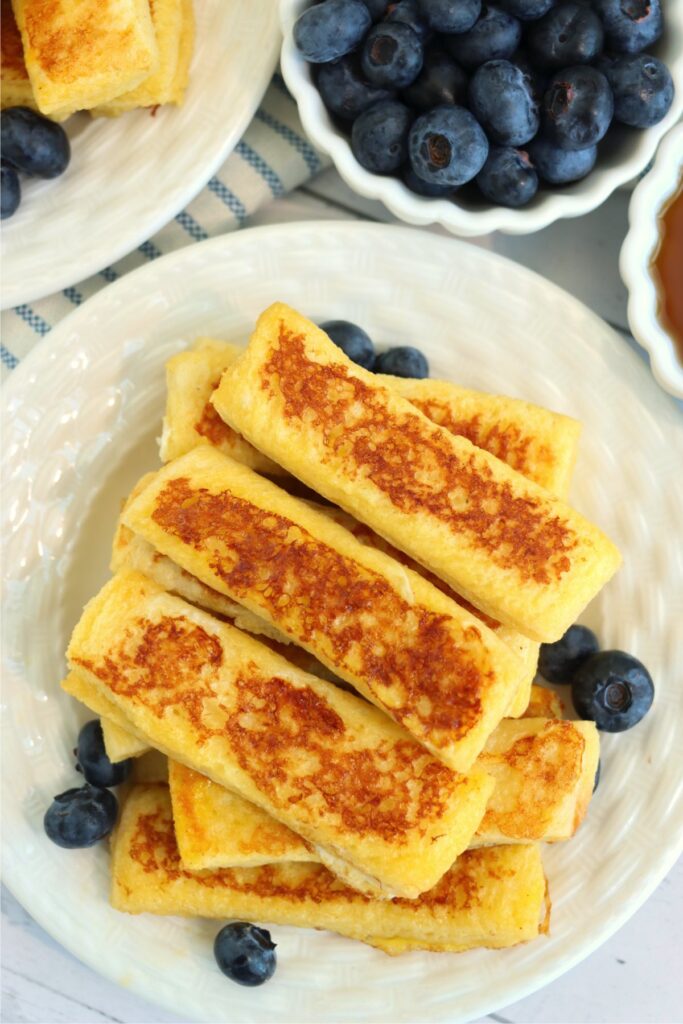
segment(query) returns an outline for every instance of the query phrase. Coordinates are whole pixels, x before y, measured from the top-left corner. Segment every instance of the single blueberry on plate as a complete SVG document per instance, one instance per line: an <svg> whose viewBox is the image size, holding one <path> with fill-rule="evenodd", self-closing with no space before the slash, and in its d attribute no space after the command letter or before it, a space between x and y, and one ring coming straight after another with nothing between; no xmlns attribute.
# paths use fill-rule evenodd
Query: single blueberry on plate
<svg viewBox="0 0 683 1024"><path fill-rule="evenodd" d="M21 188L19 178L16 169L3 161L0 170L0 181L1 185L0 192L0 204L1 210L0 219L7 219L15 213L20 204L21 198Z"/></svg>
<svg viewBox="0 0 683 1024"><path fill-rule="evenodd" d="M633 54L648 48L661 36L663 29L663 21L660 0L593 0L593 7L603 22L607 48L623 53Z"/></svg>
<svg viewBox="0 0 683 1024"><path fill-rule="evenodd" d="M431 45L426 52L422 70L416 79L403 93L403 98L413 109L422 112L442 104L462 104L466 101L468 77L461 67L439 46Z"/></svg>
<svg viewBox="0 0 683 1024"><path fill-rule="evenodd" d="M456 190L455 187L432 184L425 181L418 176L409 164L403 170L403 180L407 187L413 192L421 196L431 198L448 198L452 196Z"/></svg>
<svg viewBox="0 0 683 1024"><path fill-rule="evenodd" d="M436 31L444 33L460 33L468 31L475 23L481 14L482 0L418 0L421 9L430 26Z"/></svg>
<svg viewBox="0 0 683 1024"><path fill-rule="evenodd" d="M368 370L372 370L375 360L375 352L373 343L368 334L356 324L345 320L333 320L321 323L320 327L341 350L354 362Z"/></svg>
<svg viewBox="0 0 683 1024"><path fill-rule="evenodd" d="M378 355L374 367L374 372L405 378L421 379L429 377L429 366L426 357L417 349L411 346L399 346L390 349Z"/></svg>
<svg viewBox="0 0 683 1024"><path fill-rule="evenodd" d="M531 83L521 68L506 60L495 60L488 62L477 69L469 84L469 106L491 141L506 146L519 146L529 141L537 133L539 125L538 105L532 93Z"/></svg>
<svg viewBox="0 0 683 1024"><path fill-rule="evenodd" d="M409 134L409 149L411 165L418 176L429 183L454 187L463 184L476 176L484 164L488 154L488 142L483 130L470 111L460 106L442 105L422 115L414 123Z"/></svg>
<svg viewBox="0 0 683 1024"><path fill-rule="evenodd" d="M444 44L455 59L465 68L473 69L490 60L510 58L519 45L522 31L520 22L511 15L495 6L484 4L480 18L470 30L458 35L444 36Z"/></svg>
<svg viewBox="0 0 683 1024"><path fill-rule="evenodd" d="M354 122L351 137L351 146L353 154L360 164L371 172L381 174L389 174L397 170L405 162L408 152L408 135L413 115L405 105L393 100L379 101L361 113Z"/></svg>
<svg viewBox="0 0 683 1024"><path fill-rule="evenodd" d="M526 21L535 20L542 17L553 5L556 0L498 0L498 6L508 13L521 20Z"/></svg>
<svg viewBox="0 0 683 1024"><path fill-rule="evenodd" d="M575 709L581 718L594 721L598 729L608 732L622 732L635 726L647 714L654 700L654 685L651 677L644 665L630 654L617 650L597 653L585 660L575 674L572 685L572 697Z"/></svg>
<svg viewBox="0 0 683 1024"><path fill-rule="evenodd" d="M422 67L423 59L423 46L417 34L404 22L389 22L385 21L375 26L366 36L361 53L361 67L367 79L376 85L388 88L402 89L410 85L417 77Z"/></svg>
<svg viewBox="0 0 683 1024"><path fill-rule="evenodd" d="M274 974L277 962L274 944L269 931L247 922L233 922L224 926L217 935L214 942L214 955L218 966L223 974L239 984L252 987L258 986L269 980Z"/></svg>
<svg viewBox="0 0 683 1024"><path fill-rule="evenodd" d="M417 0L399 0L399 2L390 4L386 18L387 22L399 21L409 25L424 44L433 33L423 15Z"/></svg>
<svg viewBox="0 0 683 1024"><path fill-rule="evenodd" d="M26 174L43 178L53 178L62 174L68 166L70 159L70 146L68 138L62 126L26 107L9 107L0 113L0 148L2 159Z"/></svg>
<svg viewBox="0 0 683 1024"><path fill-rule="evenodd" d="M542 121L544 134L559 147L567 150L587 148L594 145L603 138L611 123L614 107L612 93L606 77L592 66L578 65L558 72L551 78L542 103Z"/></svg>
<svg viewBox="0 0 683 1024"><path fill-rule="evenodd" d="M353 120L364 110L379 100L388 99L393 95L390 91L369 83L362 76L354 55L347 55L336 62L320 65L317 76L317 84L322 100L329 111L346 120Z"/></svg>
<svg viewBox="0 0 683 1024"><path fill-rule="evenodd" d="M61 847L70 849L91 847L110 833L116 821L118 810L118 801L111 791L86 784L82 787L70 789L55 797L44 817L44 828L48 838Z"/></svg>
<svg viewBox="0 0 683 1024"><path fill-rule="evenodd" d="M590 173L594 167L597 159L597 145L580 150L563 150L542 136L537 136L527 147L529 155L541 179L548 184L555 185L566 184L580 180Z"/></svg>
<svg viewBox="0 0 683 1024"><path fill-rule="evenodd" d="M86 781L94 786L101 787L109 787L118 785L125 781L129 775L133 764L132 758L112 764L106 752L101 724L98 719L89 721L79 731L76 753L79 768L82 772Z"/></svg>
<svg viewBox="0 0 683 1024"><path fill-rule="evenodd" d="M598 16L589 8L574 0L570 0L554 7L542 18L529 27L526 37L526 44L530 58L539 68L558 69L579 64L590 63L598 57L602 50L604 35L603 25Z"/></svg>
<svg viewBox="0 0 683 1024"><path fill-rule="evenodd" d="M539 656L538 673L549 682L563 684L571 683L576 671L586 659L599 651L599 642L594 632L583 625L573 624L557 642L541 644Z"/></svg>
<svg viewBox="0 0 683 1024"><path fill-rule="evenodd" d="M510 147L492 146L485 164L476 179L476 183L484 196L492 202L507 207L516 208L526 205L536 194L538 187L538 176L525 151Z"/></svg>
<svg viewBox="0 0 683 1024"><path fill-rule="evenodd" d="M668 112L673 101L674 87L671 75L666 65L656 58L646 54L639 54L624 57L615 61L605 73L612 90L614 99L614 120L632 127L644 129L658 123Z"/></svg>
<svg viewBox="0 0 683 1024"><path fill-rule="evenodd" d="M372 20L367 5L360 0L324 0L324 2L305 9L294 24L293 35L295 44L306 60L312 63L324 63L338 59L354 49L371 26Z"/></svg>

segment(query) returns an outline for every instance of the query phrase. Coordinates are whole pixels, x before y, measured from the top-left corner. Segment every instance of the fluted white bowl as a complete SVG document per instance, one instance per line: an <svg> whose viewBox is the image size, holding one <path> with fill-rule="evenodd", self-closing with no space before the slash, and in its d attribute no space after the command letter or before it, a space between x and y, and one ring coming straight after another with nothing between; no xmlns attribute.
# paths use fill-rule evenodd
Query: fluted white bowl
<svg viewBox="0 0 683 1024"><path fill-rule="evenodd" d="M596 208L616 189L633 179L646 167L663 135L683 114L683 0L664 0L666 27L664 35L651 52L667 63L676 87L674 102L666 117L657 125L644 131L636 131L619 126L614 126L601 146L596 169L581 181L561 188L541 189L525 208L512 209L456 196L453 200L421 197L412 192L399 179L373 174L362 167L354 157L347 137L334 123L324 105L312 78L311 69L295 47L292 32L294 22L312 0L280 0L280 16L284 36L281 57L282 73L290 90L296 99L304 128L315 145L330 156L344 181L361 196L380 201L399 219L414 225L439 224L455 234L468 237L485 234L497 230L512 234L531 234L562 218L581 216Z"/></svg>
<svg viewBox="0 0 683 1024"><path fill-rule="evenodd" d="M683 398L683 365L676 352L673 340L660 321L658 314L659 299L652 266L660 238L660 217L668 203L683 185L683 122L668 133L659 147L654 164L635 189L629 207L629 230L620 252L620 273L629 292L628 309L629 325L636 340L648 351L653 374L662 387L676 397ZM683 266L681 272L681 287L683 287Z"/></svg>

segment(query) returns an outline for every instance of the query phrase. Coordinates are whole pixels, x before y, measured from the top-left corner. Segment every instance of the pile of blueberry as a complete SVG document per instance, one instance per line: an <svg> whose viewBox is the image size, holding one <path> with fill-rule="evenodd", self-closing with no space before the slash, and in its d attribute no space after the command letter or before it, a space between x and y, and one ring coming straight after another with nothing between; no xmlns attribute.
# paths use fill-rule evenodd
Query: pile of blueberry
<svg viewBox="0 0 683 1024"><path fill-rule="evenodd" d="M672 105L674 86L666 65L646 52L664 30L660 0L500 0L494 4L471 0L325 0L305 9L294 26L294 41L306 60L317 66L316 82L325 106L350 135L353 154L362 166L376 174L401 176L407 187L421 196L450 197L466 183L473 181L488 202L519 208L532 200L542 182L553 187L583 179L595 166L599 144L614 123L641 130L660 122Z"/></svg>
<svg viewBox="0 0 683 1024"><path fill-rule="evenodd" d="M50 179L61 175L67 168L70 158L70 144L65 131L60 125L26 107L10 107L0 113L0 151L2 155L0 174L0 216L3 220L12 216L20 205L21 195L20 172L28 176Z"/></svg>
<svg viewBox="0 0 683 1024"><path fill-rule="evenodd" d="M400 377L421 379L429 377L429 365L423 353L411 346L400 346L391 348L381 354L376 354L374 345L368 334L360 326L345 320L333 320L320 324L321 328L338 347L354 362L369 371Z"/></svg>
<svg viewBox="0 0 683 1024"><path fill-rule="evenodd" d="M572 700L577 713L582 719L593 721L600 730L613 733L626 731L640 722L648 712L654 700L654 686L651 676L643 664L630 654L617 650L600 651L598 639L590 629L581 625L573 625L558 642L541 645L538 669L540 675L551 683L571 685Z"/></svg>

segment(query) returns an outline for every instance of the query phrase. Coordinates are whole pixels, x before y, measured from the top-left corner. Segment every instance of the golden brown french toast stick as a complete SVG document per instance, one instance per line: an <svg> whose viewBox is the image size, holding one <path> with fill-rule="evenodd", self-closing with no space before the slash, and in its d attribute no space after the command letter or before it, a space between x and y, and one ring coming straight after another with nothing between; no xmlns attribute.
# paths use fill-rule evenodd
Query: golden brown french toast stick
<svg viewBox="0 0 683 1024"><path fill-rule="evenodd" d="M477 768L466 776L456 774L413 741L408 734L372 705L304 672L247 635L167 593L137 572L115 576L86 607L73 634L68 652L69 663L127 717L133 732L153 747L252 801L313 843L324 862L353 886L413 897L434 885L459 853L466 848L483 815L493 782Z"/></svg>
<svg viewBox="0 0 683 1024"><path fill-rule="evenodd" d="M437 425L370 373L351 362L317 326L283 304L275 304L263 313L244 353L227 369L212 400L222 419L291 473L360 520L436 574L484 613L538 641L558 639L621 564L618 551L603 533L573 509L486 452Z"/></svg>
<svg viewBox="0 0 683 1024"><path fill-rule="evenodd" d="M460 857L433 889L416 899L374 900L342 884L320 864L296 863L192 873L182 868L175 839L167 786L136 786L127 799L113 841L111 903L116 909L127 912L255 920L269 923L326 929L386 947L394 954L404 948L424 948L442 951L467 949L482 946L501 948L536 938L546 923L546 882L537 846L500 847L469 852Z"/></svg>

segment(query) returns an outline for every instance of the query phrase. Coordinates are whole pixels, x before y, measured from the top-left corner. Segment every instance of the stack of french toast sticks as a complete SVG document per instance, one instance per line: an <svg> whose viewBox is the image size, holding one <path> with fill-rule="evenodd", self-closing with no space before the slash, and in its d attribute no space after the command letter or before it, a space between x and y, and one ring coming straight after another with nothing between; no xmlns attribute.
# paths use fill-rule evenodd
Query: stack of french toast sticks
<svg viewBox="0 0 683 1024"><path fill-rule="evenodd" d="M1 59L1 107L26 106L60 122L76 111L86 110L95 116L115 116L138 107L154 107L164 104L182 104L187 83L194 39L193 0L77 0L2 0Z"/></svg>
<svg viewBox="0 0 683 1024"><path fill-rule="evenodd" d="M69 644L66 690L100 716L110 759L137 757L139 766L114 835L112 904L121 911L228 918L329 929L395 954L409 950L458 951L481 946L505 948L547 930L550 905L540 846L570 839L586 814L598 762L598 737L593 723L566 721L552 692L532 686L540 642L557 640L620 565L613 543L566 503L580 429L574 420L523 402L466 390L447 382L379 377L355 365L313 323L281 303L264 311L245 350L206 338L170 360L161 452L164 467L141 479L123 507L113 546L113 577L86 607Z"/></svg>

